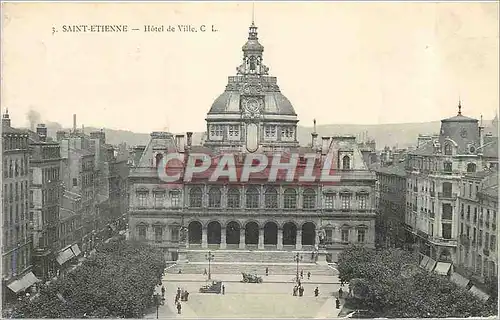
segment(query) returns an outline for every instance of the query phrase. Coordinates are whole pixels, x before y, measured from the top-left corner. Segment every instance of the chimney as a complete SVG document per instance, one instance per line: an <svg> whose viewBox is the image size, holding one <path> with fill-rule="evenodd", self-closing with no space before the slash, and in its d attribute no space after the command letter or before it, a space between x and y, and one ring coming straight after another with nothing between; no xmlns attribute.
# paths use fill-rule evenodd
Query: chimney
<svg viewBox="0 0 500 320"><path fill-rule="evenodd" d="M479 133L479 140L480 138L479 145L479 151L480 149L482 154L482 148L484 145L484 129L485 129L483 125L483 118L482 114L480 118Z"/></svg>
<svg viewBox="0 0 500 320"><path fill-rule="evenodd" d="M180 134L179 134L175 136L175 141L177 148L180 152L183 152L185 147L184 144L184 135Z"/></svg>
<svg viewBox="0 0 500 320"><path fill-rule="evenodd" d="M6 108L6 111L4 115L3 113L2 120L2 126L6 126L9 127L11 126L11 122L10 117L8 112L8 108Z"/></svg>
<svg viewBox="0 0 500 320"><path fill-rule="evenodd" d="M317 147L317 139L318 135L316 129L316 119L314 119L313 122L313 131L311 135L312 137L311 147L314 149L318 148Z"/></svg>
<svg viewBox="0 0 500 320"><path fill-rule="evenodd" d="M187 132L186 135L187 136L187 140L186 145L187 143L187 148L191 148L192 144L192 138L193 132Z"/></svg>
<svg viewBox="0 0 500 320"><path fill-rule="evenodd" d="M322 139L322 145L321 149L322 155L326 155L328 152L330 137L323 136Z"/></svg>
<svg viewBox="0 0 500 320"><path fill-rule="evenodd" d="M73 114L73 132L76 133L77 123L76 118L76 114Z"/></svg>
<svg viewBox="0 0 500 320"><path fill-rule="evenodd" d="M314 133L311 133L312 138L311 147L314 149L318 148L317 147L317 140L318 134L316 132L312 132Z"/></svg>
<svg viewBox="0 0 500 320"><path fill-rule="evenodd" d="M40 138L41 141L45 142L47 139L47 128L45 124L38 124L36 130L36 132Z"/></svg>

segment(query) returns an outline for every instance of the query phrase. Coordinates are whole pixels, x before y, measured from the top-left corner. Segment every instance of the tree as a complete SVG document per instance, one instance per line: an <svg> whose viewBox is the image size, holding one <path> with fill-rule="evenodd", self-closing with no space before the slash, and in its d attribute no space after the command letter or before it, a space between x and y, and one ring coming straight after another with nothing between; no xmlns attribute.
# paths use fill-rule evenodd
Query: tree
<svg viewBox="0 0 500 320"><path fill-rule="evenodd" d="M94 257L86 261L78 268L52 284L48 287L42 288L39 299L31 303L22 302L16 309L16 317L31 318L80 318L89 317L104 318L108 317L119 318L140 318L150 304L154 289L162 275L166 266L162 253L154 248L140 243L127 241L117 241L102 245Z"/></svg>
<svg viewBox="0 0 500 320"><path fill-rule="evenodd" d="M468 291L442 276L418 268L418 261L413 253L397 249L386 249L377 251L358 247L349 247L339 255L339 262L338 266L340 278L345 281L351 281L350 286L361 306L385 317L461 317L494 315L496 309L477 298Z"/></svg>

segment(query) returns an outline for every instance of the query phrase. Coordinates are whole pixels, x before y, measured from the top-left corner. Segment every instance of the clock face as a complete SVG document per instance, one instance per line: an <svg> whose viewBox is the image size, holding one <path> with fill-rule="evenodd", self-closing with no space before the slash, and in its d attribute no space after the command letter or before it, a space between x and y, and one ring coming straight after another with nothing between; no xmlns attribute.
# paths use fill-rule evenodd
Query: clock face
<svg viewBox="0 0 500 320"><path fill-rule="evenodd" d="M460 134L462 138L466 138L467 136L467 131L464 127L462 130L461 128Z"/></svg>
<svg viewBox="0 0 500 320"><path fill-rule="evenodd" d="M251 112L257 112L259 108L259 102L255 99L251 99L247 101L246 105L246 109Z"/></svg>

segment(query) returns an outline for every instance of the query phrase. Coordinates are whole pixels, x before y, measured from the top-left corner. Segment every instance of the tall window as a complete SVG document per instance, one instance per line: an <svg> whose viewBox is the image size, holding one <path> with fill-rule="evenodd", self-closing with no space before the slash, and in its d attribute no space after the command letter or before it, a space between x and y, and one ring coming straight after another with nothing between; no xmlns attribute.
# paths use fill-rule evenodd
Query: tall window
<svg viewBox="0 0 500 320"><path fill-rule="evenodd" d="M350 208L350 203L351 195L349 194L342 194L341 197L341 209L344 210L349 210Z"/></svg>
<svg viewBox="0 0 500 320"><path fill-rule="evenodd" d="M443 239L451 239L451 229L452 225L449 223L443 223L442 226L442 235Z"/></svg>
<svg viewBox="0 0 500 320"><path fill-rule="evenodd" d="M259 206L259 191L254 187L249 187L246 191L246 207L249 208L258 208Z"/></svg>
<svg viewBox="0 0 500 320"><path fill-rule="evenodd" d="M325 209L333 209L334 207L334 200L335 194L331 193L328 193L324 195L325 199Z"/></svg>
<svg viewBox="0 0 500 320"><path fill-rule="evenodd" d="M146 235L147 227L143 225L141 225L137 227L139 239L144 240L146 239Z"/></svg>
<svg viewBox="0 0 500 320"><path fill-rule="evenodd" d="M189 197L190 203L190 207L201 207L202 205L202 192L200 188L199 187L195 187L190 190Z"/></svg>
<svg viewBox="0 0 500 320"><path fill-rule="evenodd" d="M141 207L147 207L147 199L148 195L147 192L139 192L137 193L138 201L138 206Z"/></svg>
<svg viewBox="0 0 500 320"><path fill-rule="evenodd" d="M316 192L312 189L305 189L303 193L303 208L306 209L312 209L316 207Z"/></svg>
<svg viewBox="0 0 500 320"><path fill-rule="evenodd" d="M452 195L452 183L448 182L443 182L442 186L443 194L444 197L451 197Z"/></svg>
<svg viewBox="0 0 500 320"><path fill-rule="evenodd" d="M289 188L284 191L284 208L287 209L291 209L296 208L297 201L296 192L294 189Z"/></svg>
<svg viewBox="0 0 500 320"><path fill-rule="evenodd" d="M342 169L345 170L349 170L350 168L350 157L346 155L342 159Z"/></svg>
<svg viewBox="0 0 500 320"><path fill-rule="evenodd" d="M365 210L367 207L367 203L368 195L364 194L358 194L357 196L358 204L358 208L361 210Z"/></svg>
<svg viewBox="0 0 500 320"><path fill-rule="evenodd" d="M173 191L170 193L171 199L171 206L175 208L180 207L180 192L178 191Z"/></svg>
<svg viewBox="0 0 500 320"><path fill-rule="evenodd" d="M158 242L162 242L163 236L163 230L162 226L156 226L154 227L155 233L155 241Z"/></svg>
<svg viewBox="0 0 500 320"><path fill-rule="evenodd" d="M447 172L452 172L452 163L450 162L444 162L443 167L444 165L444 171Z"/></svg>
<svg viewBox="0 0 500 320"><path fill-rule="evenodd" d="M366 230L363 228L361 228L357 230L358 242L360 243L364 243L365 241L365 234Z"/></svg>
<svg viewBox="0 0 500 320"><path fill-rule="evenodd" d="M278 208L278 193L276 189L271 187L270 187L266 189L265 194L265 207L268 208Z"/></svg>
<svg viewBox="0 0 500 320"><path fill-rule="evenodd" d="M221 192L219 188L213 187L212 187L209 192L209 207L216 208L220 207L221 205Z"/></svg>
<svg viewBox="0 0 500 320"><path fill-rule="evenodd" d="M227 204L229 208L239 208L240 206L240 192L235 188L231 188L228 192L228 204Z"/></svg>
<svg viewBox="0 0 500 320"><path fill-rule="evenodd" d="M160 192L155 192L154 195L154 204L155 208L159 208L163 207L164 193Z"/></svg>
<svg viewBox="0 0 500 320"><path fill-rule="evenodd" d="M452 220L452 208L451 204L447 203L443 204L442 205L442 218L445 220Z"/></svg>
<svg viewBox="0 0 500 320"><path fill-rule="evenodd" d="M345 228L344 227L341 231L341 241L345 243L349 242L349 229Z"/></svg>

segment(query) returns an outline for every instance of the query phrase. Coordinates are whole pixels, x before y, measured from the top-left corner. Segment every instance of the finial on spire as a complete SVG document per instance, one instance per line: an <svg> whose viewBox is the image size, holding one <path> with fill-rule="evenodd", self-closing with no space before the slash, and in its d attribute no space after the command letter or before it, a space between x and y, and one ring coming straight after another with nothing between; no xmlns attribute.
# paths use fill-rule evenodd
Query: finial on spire
<svg viewBox="0 0 500 320"><path fill-rule="evenodd" d="M254 25L255 17L254 2L252 2L252 25Z"/></svg>
<svg viewBox="0 0 500 320"><path fill-rule="evenodd" d="M313 120L314 128L314 133L316 133L316 119Z"/></svg>
<svg viewBox="0 0 500 320"><path fill-rule="evenodd" d="M461 105L461 100L459 97L458 111L458 115L462 115L461 110L462 106Z"/></svg>

